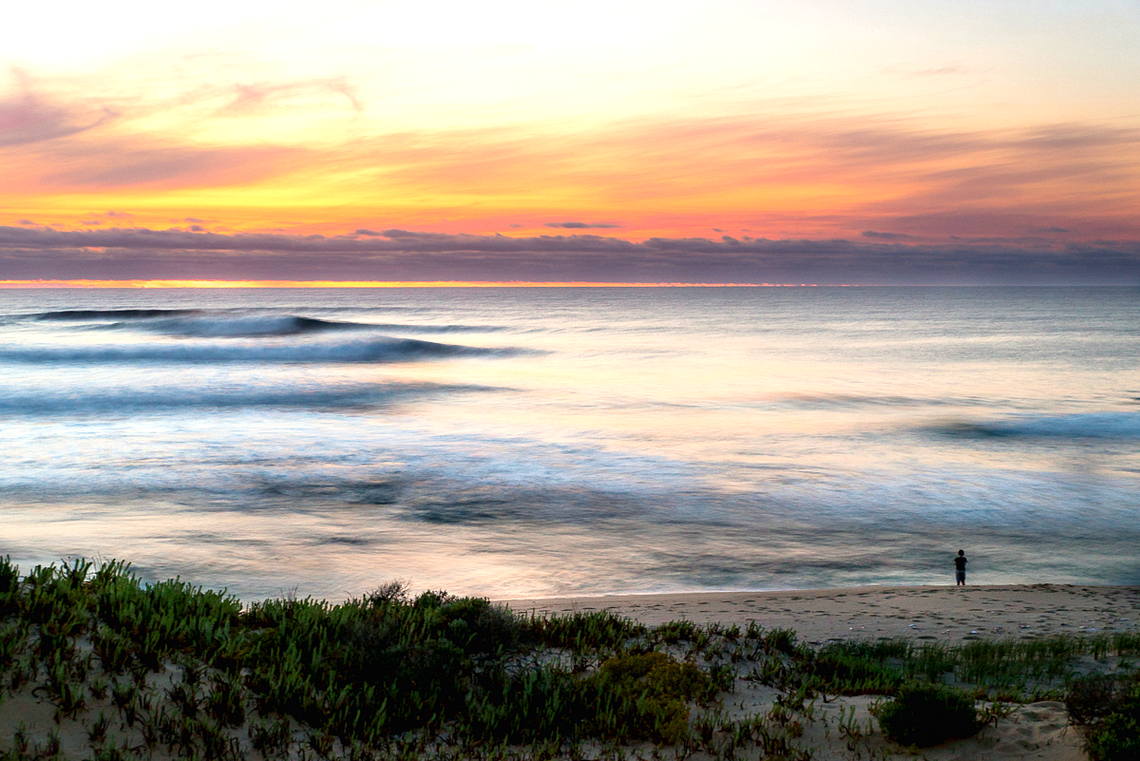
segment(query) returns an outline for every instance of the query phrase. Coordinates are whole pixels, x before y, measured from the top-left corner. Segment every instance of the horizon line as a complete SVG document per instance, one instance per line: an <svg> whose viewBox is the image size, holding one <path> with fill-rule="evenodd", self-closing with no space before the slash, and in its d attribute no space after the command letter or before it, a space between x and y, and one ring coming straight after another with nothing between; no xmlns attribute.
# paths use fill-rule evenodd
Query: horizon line
<svg viewBox="0 0 1140 761"><path fill-rule="evenodd" d="M445 280L419 281L321 280L234 280L134 279L112 280L90 279L37 279L17 280L0 280L0 288L12 289L59 288L95 289L107 288L163 289L184 288L215 289L298 288L605 288L681 288L685 287L720 288L769 287L773 288L820 287L818 283L756 283L648 282L561 281L485 281ZM846 287L851 284L835 284Z"/></svg>

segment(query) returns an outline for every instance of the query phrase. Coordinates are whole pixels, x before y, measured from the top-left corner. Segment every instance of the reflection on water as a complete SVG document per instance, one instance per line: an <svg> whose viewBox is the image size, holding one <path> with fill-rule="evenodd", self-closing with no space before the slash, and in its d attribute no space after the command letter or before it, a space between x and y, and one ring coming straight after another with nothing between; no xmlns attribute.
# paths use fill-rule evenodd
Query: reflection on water
<svg viewBox="0 0 1140 761"><path fill-rule="evenodd" d="M1140 473L1139 294L1136 289L844 289L837 289L104 291L0 291L0 489L5 521L0 551L24 565L73 554L131 559L146 575L180 575L251 598L290 592L342 598L399 577L415 587L497 596L694 589L750 589L947 581L950 555L965 546L975 582L1058 581L1140 583L1136 486Z"/></svg>

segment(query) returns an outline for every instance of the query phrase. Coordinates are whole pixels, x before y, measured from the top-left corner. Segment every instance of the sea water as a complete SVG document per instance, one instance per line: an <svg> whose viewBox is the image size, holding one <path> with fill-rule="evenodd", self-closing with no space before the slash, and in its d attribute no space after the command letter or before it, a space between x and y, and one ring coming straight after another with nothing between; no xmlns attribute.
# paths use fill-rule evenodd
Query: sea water
<svg viewBox="0 0 1140 761"><path fill-rule="evenodd" d="M770 288L504 289L12 290L0 292L0 551L25 567L73 556L127 559L145 578L181 577L248 598L294 594L342 599L399 579L413 587L495 597L698 590L814 588L862 584L952 583L952 557L961 547L970 558L970 582L1140 583L1140 290L1134 288Z"/></svg>

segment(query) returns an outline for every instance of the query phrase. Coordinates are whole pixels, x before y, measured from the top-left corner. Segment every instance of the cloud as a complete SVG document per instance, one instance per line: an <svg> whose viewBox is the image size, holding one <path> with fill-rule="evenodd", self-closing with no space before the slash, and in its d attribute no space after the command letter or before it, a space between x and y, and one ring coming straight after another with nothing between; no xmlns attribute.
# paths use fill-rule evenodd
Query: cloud
<svg viewBox="0 0 1140 761"><path fill-rule="evenodd" d="M115 118L117 114L109 108L90 107L82 104L66 105L54 102L34 91L29 77L18 70L13 70L12 75L17 85L15 93L0 98L0 147L24 145L48 141L92 130L105 124Z"/></svg>
<svg viewBox="0 0 1140 761"><path fill-rule="evenodd" d="M1073 284L1078 283L1140 284L1140 241L1106 241L1095 244L1060 244L1037 238L1029 241L960 241L939 245L836 239L653 238L640 242L587 234L519 237L443 233L390 229L369 237L272 234L231 234L138 228L67 231L0 226L0 270L9 278L185 278L397 280L565 280L667 282L790 282L886 284L975 283Z"/></svg>
<svg viewBox="0 0 1140 761"><path fill-rule="evenodd" d="M1002 130L951 128L919 117L845 112L806 102L793 114L786 103L757 104L753 113L665 120L630 120L595 129L561 134L518 124L495 129L428 129L385 134L382 122L320 133L329 139L278 146L261 141L290 138L289 128L264 133L220 119L215 110L233 94L231 85L208 86L186 110L153 108L143 117L124 103L122 109L132 121L67 140L46 140L5 153L5 191L42 209L80 202L66 219L88 218L96 204L131 204L113 197L115 188L155 191L147 206L174 220L190 212L239 226L250 210L242 204L272 197L274 202L259 218L266 229L307 215L316 199L328 203L327 224L341 224L356 237L383 238L375 220L403 212L407 226L446 224L452 229L505 230L522 215L553 231L582 232L621 228L632 236L674 231L675 235L757 231L773 238L838 238L898 243L960 236L1013 237L1051 227L1080 230L1083 237L1140 238L1140 130L1070 122ZM249 109L284 99L307 101L337 90L340 79L251 85L240 97ZM160 193L208 187L233 189L185 206L185 195ZM68 117L56 123L84 124Z"/></svg>
<svg viewBox="0 0 1140 761"><path fill-rule="evenodd" d="M924 67L909 65L899 65L889 66L884 69L884 73L907 77L942 77L969 73L968 67L956 64L931 67Z"/></svg>
<svg viewBox="0 0 1140 761"><path fill-rule="evenodd" d="M305 150L268 146L223 148L194 148L170 146L129 149L120 146L116 150L85 156L81 164L47 175L45 182L58 186L89 188L112 188L145 185L183 188L240 184L282 174L283 167L291 165Z"/></svg>
<svg viewBox="0 0 1140 761"><path fill-rule="evenodd" d="M221 115L234 116L260 112L269 107L273 102L307 96L313 94L332 93L341 97L358 113L363 112L363 107L353 87L343 78L330 78L285 82L238 84L233 86L233 98L217 112Z"/></svg>
<svg viewBox="0 0 1140 761"><path fill-rule="evenodd" d="M902 233L886 232L870 230L866 230L861 233L862 237L881 240L905 240L912 239L916 236Z"/></svg>
<svg viewBox="0 0 1140 761"><path fill-rule="evenodd" d="M607 223L591 223L576 221L568 221L566 222L548 222L543 226L554 228L577 229L595 229L620 228L620 225Z"/></svg>

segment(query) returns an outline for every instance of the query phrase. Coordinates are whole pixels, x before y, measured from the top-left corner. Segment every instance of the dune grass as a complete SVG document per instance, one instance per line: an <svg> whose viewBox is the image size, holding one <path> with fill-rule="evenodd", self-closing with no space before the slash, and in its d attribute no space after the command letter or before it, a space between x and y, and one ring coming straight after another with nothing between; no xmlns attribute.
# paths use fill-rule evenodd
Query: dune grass
<svg viewBox="0 0 1140 761"><path fill-rule="evenodd" d="M1128 658L1140 651L1139 636L1064 637L1030 642L973 641L961 647L903 642L841 643L815 648L800 644L791 631L674 622L653 628L605 612L545 617L520 615L483 600L430 591L413 597L397 584L337 605L314 599L274 599L247 605L222 592L203 589L177 579L146 584L121 561L96 565L81 559L21 572L6 559L0 559L0 702L34 699L49 707L45 724L14 727L0 738L0 759L90 758L315 759L574 757L619 755L631 746L673 747L683 756L699 750L727 759L747 747L772 757L807 758L794 744L797 722L789 712L810 712L812 701L845 694L895 695L915 681L946 685L969 696L1023 700L1062 693L1081 659ZM729 720L719 702L744 680L760 681L785 693L778 712Z"/></svg>

